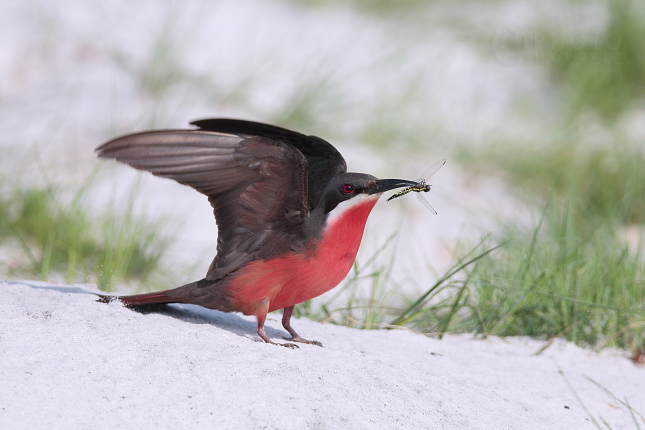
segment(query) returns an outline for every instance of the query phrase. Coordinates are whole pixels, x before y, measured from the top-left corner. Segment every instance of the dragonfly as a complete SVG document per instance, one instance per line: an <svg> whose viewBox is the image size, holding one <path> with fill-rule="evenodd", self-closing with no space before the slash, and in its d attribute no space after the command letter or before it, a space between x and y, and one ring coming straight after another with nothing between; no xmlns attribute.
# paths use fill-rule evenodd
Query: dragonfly
<svg viewBox="0 0 645 430"><path fill-rule="evenodd" d="M431 212L436 215L437 213L427 200L421 193L430 191L431 187L427 182L446 162L446 158L442 158L427 169L421 178L414 180L417 184L406 188L396 193L386 200L388 201L400 197L413 191L417 193L417 197L422 204Z"/></svg>

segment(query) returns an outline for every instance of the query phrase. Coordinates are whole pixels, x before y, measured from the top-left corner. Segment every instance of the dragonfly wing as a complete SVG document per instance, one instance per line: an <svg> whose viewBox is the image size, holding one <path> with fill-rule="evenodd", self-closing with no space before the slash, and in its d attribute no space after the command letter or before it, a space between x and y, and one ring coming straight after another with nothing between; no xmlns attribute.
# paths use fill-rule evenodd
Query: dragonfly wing
<svg viewBox="0 0 645 430"><path fill-rule="evenodd" d="M423 177L423 178L416 181L419 182L422 180L428 181L446 162L446 160L447 159L443 158L438 161L432 165L424 172Z"/></svg>
<svg viewBox="0 0 645 430"><path fill-rule="evenodd" d="M434 209L423 195L419 193L416 193L417 197L422 204L431 212L436 215L437 215L437 213L435 209Z"/></svg>

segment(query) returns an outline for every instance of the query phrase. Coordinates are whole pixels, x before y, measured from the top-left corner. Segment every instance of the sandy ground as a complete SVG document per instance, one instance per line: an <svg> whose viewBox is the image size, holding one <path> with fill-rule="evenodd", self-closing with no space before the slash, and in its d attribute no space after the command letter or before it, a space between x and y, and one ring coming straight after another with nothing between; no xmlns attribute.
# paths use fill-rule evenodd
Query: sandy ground
<svg viewBox="0 0 645 430"><path fill-rule="evenodd" d="M253 319L236 314L226 314L191 306L173 306L159 313L139 314L117 304L97 304L93 285L62 285L29 281L4 281L0 285L0 429L152 429L163 428L294 429L579 429L592 428L633 429L645 427L645 368L634 365L623 353L607 351L598 354L567 343L555 343L538 356L534 355L545 343L523 338L477 340L468 335L449 336L441 340L399 330L365 331L295 319L294 326L304 336L321 341L325 347L306 345L294 350L258 342ZM267 334L276 339L286 335L279 322L280 314L269 315ZM633 419L624 403L628 402L635 411Z"/></svg>

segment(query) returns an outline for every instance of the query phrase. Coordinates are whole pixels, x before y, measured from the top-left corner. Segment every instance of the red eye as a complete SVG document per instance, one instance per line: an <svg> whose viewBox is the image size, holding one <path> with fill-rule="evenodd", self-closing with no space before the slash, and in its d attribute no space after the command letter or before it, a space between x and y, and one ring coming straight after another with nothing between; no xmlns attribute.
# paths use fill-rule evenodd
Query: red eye
<svg viewBox="0 0 645 430"><path fill-rule="evenodd" d="M349 184L345 184L342 189L344 193L348 194L352 192L354 190L353 186Z"/></svg>

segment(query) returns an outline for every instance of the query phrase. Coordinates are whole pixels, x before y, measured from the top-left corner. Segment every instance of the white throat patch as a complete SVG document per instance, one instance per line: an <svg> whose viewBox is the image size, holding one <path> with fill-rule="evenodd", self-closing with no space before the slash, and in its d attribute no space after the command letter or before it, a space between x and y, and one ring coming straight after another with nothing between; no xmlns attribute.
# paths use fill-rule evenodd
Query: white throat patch
<svg viewBox="0 0 645 430"><path fill-rule="evenodd" d="M327 221L327 225L330 225L334 223L338 217L346 211L354 206L362 203L369 199L377 200L380 197L381 193L373 194L370 195L362 193L354 197L337 205L333 210L328 213Z"/></svg>

